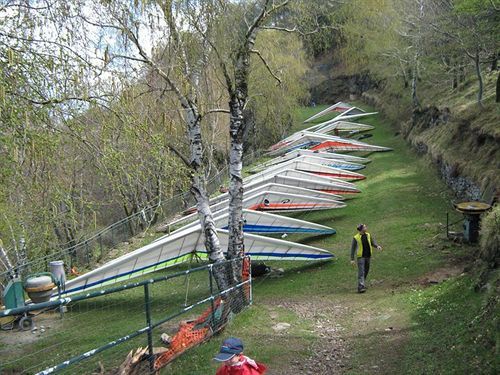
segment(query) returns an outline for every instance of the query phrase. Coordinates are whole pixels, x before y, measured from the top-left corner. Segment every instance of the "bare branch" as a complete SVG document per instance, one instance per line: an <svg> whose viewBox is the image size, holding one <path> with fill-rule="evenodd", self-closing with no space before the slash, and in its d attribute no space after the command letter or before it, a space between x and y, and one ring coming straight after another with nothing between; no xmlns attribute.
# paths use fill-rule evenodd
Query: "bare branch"
<svg viewBox="0 0 500 375"><path fill-rule="evenodd" d="M249 52L256 54L260 59L263 63L266 68L273 78L279 82L280 86L282 82L280 78L273 72L271 68L268 64L267 62L258 50L253 49Z"/></svg>
<svg viewBox="0 0 500 375"><path fill-rule="evenodd" d="M167 144L166 147L172 151L176 156L178 156L187 167L192 168L192 164L190 162L177 148L170 144Z"/></svg>
<svg viewBox="0 0 500 375"><path fill-rule="evenodd" d="M315 29L310 31L305 31L307 32L302 31L295 26L294 28L289 28L277 26L261 26L260 28L264 30L275 30L290 33L296 33L302 36L306 36L314 34L319 32L322 30L329 29L338 30L338 28L333 26L319 26Z"/></svg>
<svg viewBox="0 0 500 375"><path fill-rule="evenodd" d="M225 109L216 108L218 109L213 109L206 111L203 115L203 116L208 114L215 113L223 113L230 114L231 112L229 110Z"/></svg>

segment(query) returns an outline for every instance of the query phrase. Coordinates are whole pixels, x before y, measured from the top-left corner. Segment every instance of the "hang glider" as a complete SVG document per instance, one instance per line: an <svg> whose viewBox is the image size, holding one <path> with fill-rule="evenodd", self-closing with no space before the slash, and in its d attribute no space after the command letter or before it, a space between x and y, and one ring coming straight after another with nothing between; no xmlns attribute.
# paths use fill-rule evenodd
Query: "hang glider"
<svg viewBox="0 0 500 375"><path fill-rule="evenodd" d="M329 107L310 117L303 122L305 123L310 122L318 118L326 115L332 113L337 113L339 114L344 113L349 110L353 110L356 112L351 114L364 113L365 113L365 111L356 107L355 107L348 103L342 102L338 102L333 105Z"/></svg>
<svg viewBox="0 0 500 375"><path fill-rule="evenodd" d="M353 133L357 133L372 130L374 129L374 126L358 123L346 121L338 121L337 119L331 120L318 125L322 125L315 129L314 132L324 134L326 134L330 132L341 133L347 132L351 134Z"/></svg>
<svg viewBox="0 0 500 375"><path fill-rule="evenodd" d="M331 140L322 142L311 147L311 151L332 152L377 152L392 151L392 149L387 147L373 145L366 143L358 141L354 142L343 139L339 139L337 140Z"/></svg>
<svg viewBox="0 0 500 375"><path fill-rule="evenodd" d="M195 255L207 257L202 231L200 225L196 225L185 230L179 231L169 236L140 248L111 261L85 274L66 282L64 296L128 280L188 261ZM272 260L276 259L297 260L329 260L335 256L326 250L282 240L246 233L244 235L245 254L252 256L252 259ZM222 249L227 249L229 235L227 230L217 230Z"/></svg>
<svg viewBox="0 0 500 375"><path fill-rule="evenodd" d="M294 194L282 193L267 191L260 191L243 199L242 206L245 209L272 212L303 212L315 210L322 210L338 208L342 208L347 205L343 202L337 201L333 199L320 198ZM184 225L198 219L198 212L194 212L169 223L170 226L179 225ZM218 215L228 210L229 200L225 200L210 206L211 211L214 215Z"/></svg>
<svg viewBox="0 0 500 375"><path fill-rule="evenodd" d="M306 196L313 197L329 199L337 199L330 194L318 191L286 184L282 184L273 182L268 183L257 186L244 186L244 193L243 198L268 191L272 192L293 194ZM229 198L229 193L225 193L211 199L208 204L213 205L223 201L227 201ZM193 208L187 211L195 210L194 206Z"/></svg>
<svg viewBox="0 0 500 375"><path fill-rule="evenodd" d="M323 152L323 153L306 150L296 150L270 160L255 167L251 171L252 173L256 173L276 165L292 160L302 160L323 165L331 166L335 168L354 171L363 169L366 165L355 162L345 160L342 158L335 158L334 155L339 155L343 156L345 155ZM366 162L370 160L360 157L352 157Z"/></svg>
<svg viewBox="0 0 500 375"><path fill-rule="evenodd" d="M302 131L296 133L280 144L273 146L273 150L268 153L270 155L276 155L285 153L303 148L309 149L313 151L331 152L346 151L365 151L369 152L378 151L388 151L392 149L385 147L372 145L352 139L348 139L336 136L322 134L306 131Z"/></svg>
<svg viewBox="0 0 500 375"><path fill-rule="evenodd" d="M284 140L270 147L269 155L277 155L296 150L301 149L309 149L323 142L327 141L340 140L353 143L360 142L355 140L351 139L342 138L337 136L327 134L323 134L309 131L300 131L293 134Z"/></svg>
<svg viewBox="0 0 500 375"><path fill-rule="evenodd" d="M306 149L299 149L301 150L291 151L283 155L276 157L261 164L253 168L252 171L254 173L261 171L266 168L297 158L304 155L312 156L340 161L343 161L361 164L366 164L372 161L366 158L345 154L326 152L315 151Z"/></svg>
<svg viewBox="0 0 500 375"><path fill-rule="evenodd" d="M246 233L269 234L299 233L320 235L327 234L334 234L337 232L332 228L314 223L271 213L244 209L243 212L243 229ZM227 229L228 225L228 219L229 213L225 209L224 212L213 216L215 227L222 229ZM199 224L199 220L178 229L180 231ZM154 240L157 241L169 235ZM170 235L177 232L173 231Z"/></svg>
<svg viewBox="0 0 500 375"><path fill-rule="evenodd" d="M347 111L332 119L332 121L345 121L349 120L349 121L357 119L368 116L371 116L377 114L378 112L361 113L353 114L349 114L349 111ZM305 129L303 130L310 131L316 131L319 127L324 125L324 123L320 123L312 126Z"/></svg>
<svg viewBox="0 0 500 375"><path fill-rule="evenodd" d="M269 155L277 152L281 152L282 149L286 147L290 147L297 144L305 145L297 148L307 148L312 145L319 143L326 140L330 140L332 136L313 132L304 130L303 131L299 131L291 135L277 143L269 147Z"/></svg>
<svg viewBox="0 0 500 375"><path fill-rule="evenodd" d="M260 178L245 185L245 189L252 189L270 182L273 182L285 185L295 186L312 190L324 192L330 194L332 199L339 200L344 199L339 194L351 194L360 193L360 191L354 184L344 181L316 175L309 173L290 169L286 169L277 173L276 175L262 175Z"/></svg>
<svg viewBox="0 0 500 375"><path fill-rule="evenodd" d="M299 171L308 172L321 176L325 176L348 181L353 181L365 179L365 176L356 172L349 171L336 168L306 161L292 159L292 160L273 166L261 172L244 178L243 182L246 184L257 180L263 176L277 174L281 171L287 169L294 169ZM301 157L297 159L303 158Z"/></svg>

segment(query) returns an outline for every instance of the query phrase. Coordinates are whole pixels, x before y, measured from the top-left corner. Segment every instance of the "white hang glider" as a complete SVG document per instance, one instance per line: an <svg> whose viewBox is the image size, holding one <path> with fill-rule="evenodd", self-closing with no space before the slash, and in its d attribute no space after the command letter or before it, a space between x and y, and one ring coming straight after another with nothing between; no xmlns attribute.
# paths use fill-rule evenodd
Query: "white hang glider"
<svg viewBox="0 0 500 375"><path fill-rule="evenodd" d="M314 132L323 134L327 134L331 132L340 133L344 133L346 132L350 134L368 131L374 129L374 126L358 123L345 121L341 121L334 119L336 120L331 120L318 125L322 125L315 129Z"/></svg>
<svg viewBox="0 0 500 375"><path fill-rule="evenodd" d="M285 154L274 158L263 163L258 165L251 170L254 173L258 172L270 167L299 157L304 155L318 157L326 159L330 159L334 161L342 161L361 164L366 164L372 161L366 158L345 154L326 152L314 151L306 149L299 149L301 150L291 151Z"/></svg>
<svg viewBox="0 0 500 375"><path fill-rule="evenodd" d="M200 226L196 225L185 230L179 231L169 236L133 251L109 262L85 274L66 282L64 296L114 284L118 282L126 281L134 278L188 261L195 255L207 257L203 234ZM244 236L245 254L250 255L254 259L271 260L275 259L298 260L327 260L332 259L334 255L323 249L272 238L245 233ZM227 249L229 235L227 230L217 230L222 249Z"/></svg>
<svg viewBox="0 0 500 375"><path fill-rule="evenodd" d="M354 110L354 112L356 112L351 114L365 113L365 111L356 107L355 107L348 103L342 102L338 102L333 105L329 107L310 117L303 122L305 123L310 122L318 118L326 115L332 113L336 113L340 114L345 113L345 112L350 110Z"/></svg>
<svg viewBox="0 0 500 375"><path fill-rule="evenodd" d="M367 143L356 140L343 138L341 137L307 131L302 131L294 134L283 141L273 146L271 151L267 154L272 155L278 155L300 149L309 149L313 151L329 152L348 151L360 151L364 152L385 151L391 150L390 148L372 145ZM337 150L328 148L323 149L319 146L322 144L328 144L329 141L332 144L338 144Z"/></svg>
<svg viewBox="0 0 500 375"><path fill-rule="evenodd" d="M258 186L244 186L244 193L243 198L260 193L264 193L268 191L272 192L293 194L319 198L332 199L342 198L340 196L336 198L331 195L333 194L326 193L319 191L291 185L272 182L267 183ZM209 204L212 205L216 204L220 202L229 200L229 193L225 193L210 199ZM193 208L192 208L187 211L195 210L194 206Z"/></svg>
<svg viewBox="0 0 500 375"><path fill-rule="evenodd" d="M243 199L242 207L246 209L252 210L274 212L305 212L315 210L322 210L338 208L342 208L347 205L343 202L337 201L332 199L320 198L308 196L275 192L267 191L262 192L261 191ZM194 212L168 223L172 226L179 225L185 225L198 219L198 213ZM221 214L228 210L229 202L225 200L210 206L211 211L215 215Z"/></svg>
<svg viewBox="0 0 500 375"><path fill-rule="evenodd" d="M354 184L344 181L327 177L320 176L305 172L290 169L286 169L274 175L263 175L259 178L245 185L245 189L253 189L256 187L272 182L291 186L295 186L328 193L333 199L338 200L342 199L339 194L353 194L360 193L360 191Z"/></svg>
<svg viewBox="0 0 500 375"><path fill-rule="evenodd" d="M243 209L243 230L245 233L268 234L287 234L296 233L322 235L329 234L335 234L336 232L333 228L306 221L265 212ZM228 229L228 219L229 213L224 209L222 213L214 215L213 219L216 227L222 229ZM199 219L177 230L168 235L161 237L154 241L158 241L178 231L182 231L188 228L199 224Z"/></svg>
<svg viewBox="0 0 500 375"><path fill-rule="evenodd" d="M296 160L304 157L300 157L295 159L276 165L256 174L244 178L243 182L246 184L262 178L262 176L274 175L285 169L294 169L299 171L308 172L316 175L329 177L349 181L353 181L365 179L365 176L356 172L339 169L328 166L301 160Z"/></svg>
<svg viewBox="0 0 500 375"><path fill-rule="evenodd" d="M331 156L332 155L340 155L326 152L322 153L306 150L296 150L298 151L293 151L273 159L257 166L250 171L255 173L285 162L292 160L297 161L306 161L317 164L324 165L340 169L354 171L360 170L366 167L364 164L338 159ZM360 158L358 159L368 160L364 158Z"/></svg>
<svg viewBox="0 0 500 375"><path fill-rule="evenodd" d="M354 142L340 138L336 140L330 140L322 142L311 147L310 150L314 151L327 152L379 152L392 151L392 149L387 147L373 145L363 142L358 141Z"/></svg>

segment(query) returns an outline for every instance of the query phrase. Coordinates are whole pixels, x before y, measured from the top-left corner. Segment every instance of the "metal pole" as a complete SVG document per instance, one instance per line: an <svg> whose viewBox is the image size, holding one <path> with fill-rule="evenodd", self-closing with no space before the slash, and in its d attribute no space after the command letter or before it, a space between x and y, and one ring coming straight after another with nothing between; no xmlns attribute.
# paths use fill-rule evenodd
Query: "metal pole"
<svg viewBox="0 0 500 375"><path fill-rule="evenodd" d="M249 280L248 278L250 291L249 305L252 305L253 303L253 288L252 271L251 260L250 256L247 256L249 264Z"/></svg>
<svg viewBox="0 0 500 375"><path fill-rule="evenodd" d="M213 264L210 264L208 268L209 279L209 283L211 300L211 306L212 324L212 330L215 331L215 305L213 295Z"/></svg>
<svg viewBox="0 0 500 375"><path fill-rule="evenodd" d="M151 305L149 289L149 284L144 284L145 302L146 321L147 325L147 331L148 349L149 357L148 357L150 368L151 373L155 372L154 371L154 360L152 332L151 317Z"/></svg>
<svg viewBox="0 0 500 375"><path fill-rule="evenodd" d="M446 212L446 238L450 238L450 233L448 229L450 224L449 225L450 221L450 216L449 212Z"/></svg>

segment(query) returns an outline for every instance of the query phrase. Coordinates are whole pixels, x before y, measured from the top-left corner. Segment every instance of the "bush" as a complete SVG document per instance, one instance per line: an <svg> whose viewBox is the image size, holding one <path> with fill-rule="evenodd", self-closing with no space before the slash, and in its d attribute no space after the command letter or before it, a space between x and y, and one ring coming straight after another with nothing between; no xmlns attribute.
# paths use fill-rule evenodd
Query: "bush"
<svg viewBox="0 0 500 375"><path fill-rule="evenodd" d="M479 255L480 259L487 263L490 268L497 268L499 263L500 253L500 205L495 205L493 208L482 220L480 236L480 248Z"/></svg>

